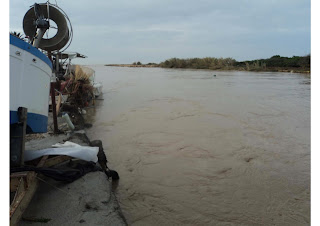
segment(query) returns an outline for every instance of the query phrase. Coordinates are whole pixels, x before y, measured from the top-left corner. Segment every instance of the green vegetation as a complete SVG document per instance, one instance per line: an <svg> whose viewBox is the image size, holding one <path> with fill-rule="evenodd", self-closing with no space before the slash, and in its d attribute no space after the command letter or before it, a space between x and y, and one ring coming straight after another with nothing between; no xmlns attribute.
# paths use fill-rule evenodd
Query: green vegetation
<svg viewBox="0 0 320 226"><path fill-rule="evenodd" d="M172 58L163 62L159 64L160 67L169 68L184 68L201 69L224 70L236 70L259 71L287 71L306 72L310 72L310 54L305 56L282 57L279 55L272 56L271 58L248 61L239 62L231 58L216 58L212 57L200 58L190 58L186 59Z"/></svg>
<svg viewBox="0 0 320 226"><path fill-rule="evenodd" d="M282 57L279 55L272 56L271 58L251 61L237 62L234 66L241 67L245 67L247 71L248 69L249 71L262 70L284 69L301 70L310 71L310 60L311 58L310 53L309 55L300 57L301 56L286 57Z"/></svg>
<svg viewBox="0 0 320 226"><path fill-rule="evenodd" d="M11 31L10 34L22 40L26 40L26 39L23 34L19 33L21 32Z"/></svg>
<svg viewBox="0 0 320 226"><path fill-rule="evenodd" d="M231 58L219 58L207 57L205 58L195 58L183 59L173 58L160 63L159 65L160 67L171 68L185 68L204 69L232 69L234 65L237 61Z"/></svg>
<svg viewBox="0 0 320 226"><path fill-rule="evenodd" d="M232 58L216 58L212 57L198 58L188 58L186 59L172 58L160 63L161 64L151 63L143 64L139 61L132 64L110 64L105 66L135 67L153 67L174 68L197 69L224 70L256 71L295 72L310 73L310 62L311 58L310 54L305 56L282 57L279 55L272 56L271 58L265 59L261 59L249 61L237 61Z"/></svg>
<svg viewBox="0 0 320 226"><path fill-rule="evenodd" d="M151 65L158 66L158 64L154 63L149 63L146 65Z"/></svg>

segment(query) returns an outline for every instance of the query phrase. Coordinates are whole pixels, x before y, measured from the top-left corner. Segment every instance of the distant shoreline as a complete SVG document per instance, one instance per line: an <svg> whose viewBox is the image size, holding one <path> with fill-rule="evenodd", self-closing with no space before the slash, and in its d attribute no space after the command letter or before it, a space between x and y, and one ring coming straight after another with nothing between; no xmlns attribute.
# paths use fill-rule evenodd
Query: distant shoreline
<svg viewBox="0 0 320 226"><path fill-rule="evenodd" d="M195 58L188 58L184 59L176 58L172 58L164 61L160 63L153 63L143 64L139 61L131 64L107 64L104 66L131 67L145 67L149 68L154 67L175 69L201 69L217 71L242 71L265 72L280 72L303 73L310 74L311 69L310 65L311 59L311 54L304 56L283 57L279 55L275 55L269 58L265 59L260 59L248 61L237 61L232 58L217 58L213 57Z"/></svg>
<svg viewBox="0 0 320 226"><path fill-rule="evenodd" d="M230 67L230 68L208 69L185 68L166 68L169 69L188 69L203 70L222 71L242 71L261 72L278 72L295 73L299 73L310 74L310 71L299 68L283 68L271 67L266 69L246 70L242 67ZM103 66L116 67L122 67L141 68L165 68L167 67L162 67L159 65L148 65L144 64L140 65L126 64L106 64Z"/></svg>
<svg viewBox="0 0 320 226"><path fill-rule="evenodd" d="M143 64L139 65L129 64L106 64L103 66L108 66L123 67L149 67L147 68L156 67L161 67L158 65L147 65Z"/></svg>

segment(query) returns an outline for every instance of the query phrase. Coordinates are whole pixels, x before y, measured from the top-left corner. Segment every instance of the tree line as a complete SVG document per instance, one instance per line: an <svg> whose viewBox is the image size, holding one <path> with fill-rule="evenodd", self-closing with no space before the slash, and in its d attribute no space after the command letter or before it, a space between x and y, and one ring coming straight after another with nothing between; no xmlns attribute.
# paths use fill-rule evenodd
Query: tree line
<svg viewBox="0 0 320 226"><path fill-rule="evenodd" d="M231 70L236 70L259 71L271 71L275 70L290 69L306 71L310 71L310 62L311 58L310 54L306 56L280 57L280 55L276 55L266 59L261 59L249 61L239 61L239 62L232 58L217 58L213 57L197 58L188 58L186 59L172 58L160 63L159 66L165 68L187 68L194 69Z"/></svg>

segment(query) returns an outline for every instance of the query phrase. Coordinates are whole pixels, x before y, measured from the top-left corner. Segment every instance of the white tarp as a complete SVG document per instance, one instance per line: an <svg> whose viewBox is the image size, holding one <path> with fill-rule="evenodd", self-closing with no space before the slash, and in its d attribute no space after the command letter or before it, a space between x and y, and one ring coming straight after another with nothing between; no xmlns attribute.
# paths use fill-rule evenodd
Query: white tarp
<svg viewBox="0 0 320 226"><path fill-rule="evenodd" d="M24 159L25 161L29 161L46 155L65 155L84 160L86 161L90 161L97 162L98 160L97 156L99 149L98 147L81 146L72 142L67 142L64 144L58 144L52 145L57 148L49 148L35 151L31 151L25 150L24 155Z"/></svg>
<svg viewBox="0 0 320 226"><path fill-rule="evenodd" d="M63 143L57 143L53 145L51 146L55 148L66 147L80 147L82 146L73 142L67 141L66 142L62 144Z"/></svg>

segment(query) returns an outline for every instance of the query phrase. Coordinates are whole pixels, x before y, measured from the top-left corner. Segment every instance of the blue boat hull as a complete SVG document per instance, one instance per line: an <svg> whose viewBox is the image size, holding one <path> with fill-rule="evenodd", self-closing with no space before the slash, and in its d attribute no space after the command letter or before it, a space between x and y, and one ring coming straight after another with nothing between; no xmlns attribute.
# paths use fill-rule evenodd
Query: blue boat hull
<svg viewBox="0 0 320 226"><path fill-rule="evenodd" d="M47 129L48 117L43 115L32 113L27 113L27 133L46 133L47 131ZM10 111L10 124L13 124L18 123L18 115L17 111Z"/></svg>
<svg viewBox="0 0 320 226"><path fill-rule="evenodd" d="M26 42L14 36L10 35L10 124L18 123L18 118L17 111L19 107L27 108L28 113L27 116L27 133L43 133L47 132L49 98L50 82L52 74L52 64L48 57L40 51Z"/></svg>

